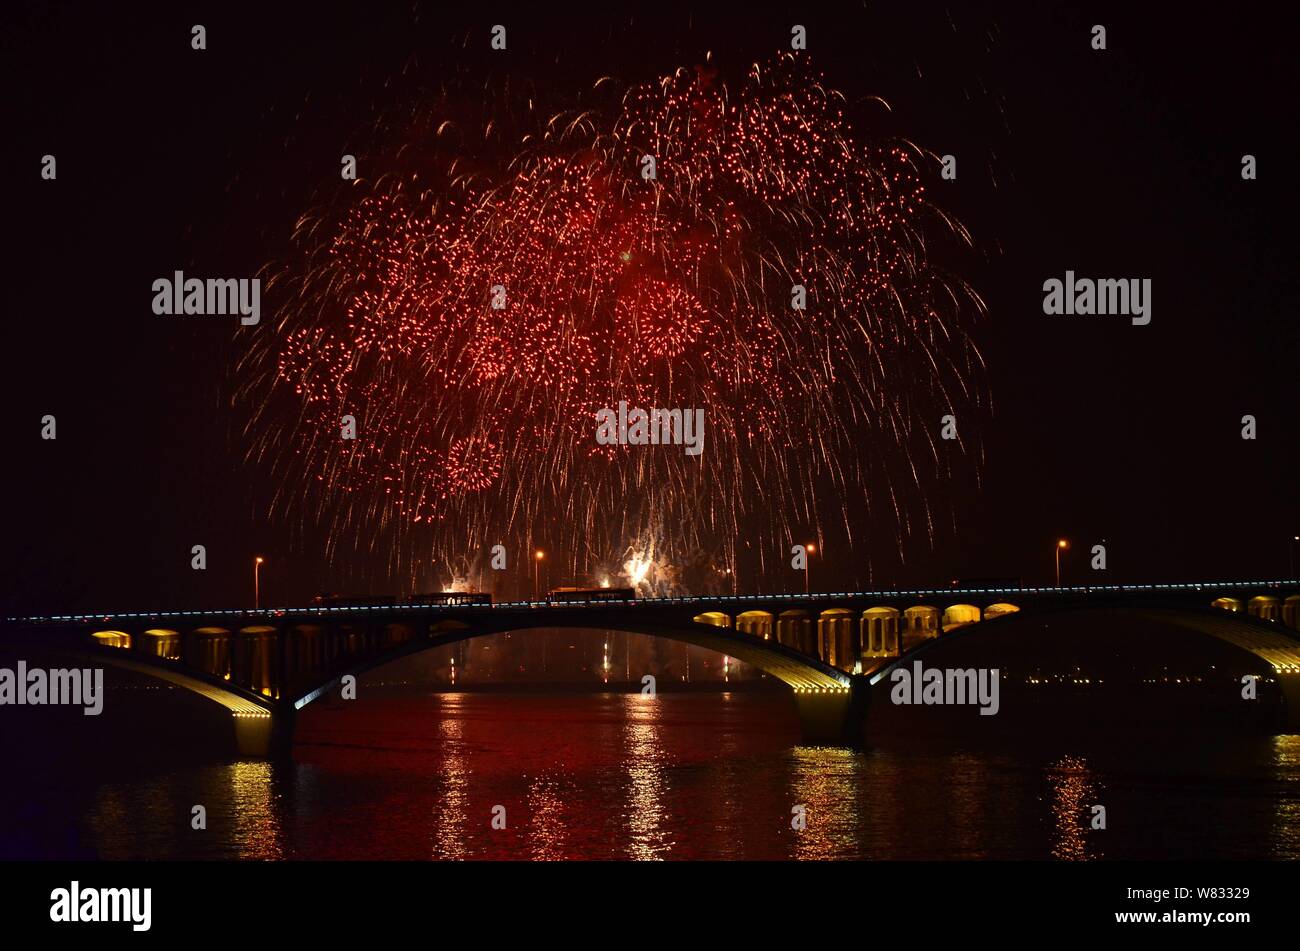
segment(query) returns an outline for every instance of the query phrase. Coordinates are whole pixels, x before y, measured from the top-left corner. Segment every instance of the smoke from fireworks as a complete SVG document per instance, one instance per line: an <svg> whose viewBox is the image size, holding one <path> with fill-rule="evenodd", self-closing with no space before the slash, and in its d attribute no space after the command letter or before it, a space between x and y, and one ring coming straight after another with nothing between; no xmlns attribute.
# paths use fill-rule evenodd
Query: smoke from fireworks
<svg viewBox="0 0 1300 951"><path fill-rule="evenodd" d="M759 570L832 522L854 544L867 526L902 545L909 536L934 537L926 486L947 466L936 439L939 414L982 403L980 360L968 327L983 306L975 294L928 261L927 242L935 235L969 237L927 200L920 169L928 156L907 141L869 142L850 124L844 100L793 55L759 66L731 89L708 68L688 69L617 94L615 80L601 79L578 108L536 119L532 101L522 120L508 109L473 128L446 98L385 129L402 146L364 160L386 168L298 222L300 254L269 282L289 304L253 356L244 395L252 406L253 456L270 460L283 478L274 508L324 521L337 555L352 546L382 553L418 587L431 558L461 575L498 542L522 560L538 544L563 555L573 577L652 575L700 591L730 579L741 546L758 553ZM704 407L707 421L704 455L691 458L678 447L599 446L595 440L595 412L622 400L635 407ZM344 415L356 417L356 440L339 438ZM794 285L806 287L807 309L792 306ZM655 178L643 177L646 156L654 158Z"/></svg>

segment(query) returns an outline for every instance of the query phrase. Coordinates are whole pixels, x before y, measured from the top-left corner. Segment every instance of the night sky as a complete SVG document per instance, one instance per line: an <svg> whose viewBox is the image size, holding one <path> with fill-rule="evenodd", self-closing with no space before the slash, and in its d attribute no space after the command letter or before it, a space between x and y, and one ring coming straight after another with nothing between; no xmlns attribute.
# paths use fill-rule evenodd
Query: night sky
<svg viewBox="0 0 1300 951"><path fill-rule="evenodd" d="M852 100L878 94L892 105L871 134L900 135L958 159L958 180L929 185L975 237L975 249L942 260L984 296L990 310L978 333L995 412L979 426L984 463L944 487L937 545L912 544L899 564L894 539L870 540L876 586L929 586L960 577L1015 577L1049 583L1055 538L1070 538L1066 582L1281 578L1300 519L1297 485L1300 336L1296 329L1295 23L1261 10L1212 18L1126 4L1048 5L736 5L702 14L658 3L590 13L468 5L451 14L440 4L301 6L175 4L85 9L59 4L6 3L0 53L5 99L6 254L3 497L8 511L0 551L4 607L14 611L227 607L250 601L251 556L265 554L264 602L300 602L320 589L397 590L378 557L327 566L318 543L293 543L284 523L266 518L271 474L245 462L241 418L230 408L238 361L249 341L234 318L155 318L150 282L180 267L198 276L248 276L287 251L294 220L323 189L339 188L339 155L361 150L369 124L411 90L449 78L586 86L605 73L640 82L713 55L724 74L788 46L790 24L805 24L815 65ZM1081 276L1153 279L1152 324L1134 328L1125 317L1044 317L1042 282L1070 269ZM855 567L833 558L814 566L820 588L850 582ZM1104 576L1086 569L1085 549L1104 540L1110 566ZM491 24L508 25L509 51L488 50ZM190 545L207 545L208 570L190 570ZM1259 180L1241 180L1241 155L1258 156ZM190 50L191 24L207 26L208 50ZM1092 24L1107 26L1108 50L1089 49ZM264 290L261 332L269 332L277 300ZM39 178L44 153L57 155L58 181ZM58 440L39 439L44 414L58 417ZM1242 415L1257 416L1258 439L1241 439Z"/></svg>

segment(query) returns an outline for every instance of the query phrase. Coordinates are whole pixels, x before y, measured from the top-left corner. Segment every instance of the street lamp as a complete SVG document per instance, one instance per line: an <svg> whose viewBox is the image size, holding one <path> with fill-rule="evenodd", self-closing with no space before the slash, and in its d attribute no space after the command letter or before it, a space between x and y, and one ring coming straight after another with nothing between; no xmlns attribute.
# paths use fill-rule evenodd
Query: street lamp
<svg viewBox="0 0 1300 951"><path fill-rule="evenodd" d="M805 559L805 594L810 594L810 557L815 551L815 547L813 543L809 543L805 545L806 556Z"/></svg>
<svg viewBox="0 0 1300 951"><path fill-rule="evenodd" d="M1060 554L1062 550L1068 549L1068 540L1061 539L1057 542L1055 550L1056 580L1056 587L1060 588Z"/></svg>
<svg viewBox="0 0 1300 951"><path fill-rule="evenodd" d="M1296 576L1295 565L1295 557L1296 543L1300 541L1300 535L1294 535L1290 547L1290 571L1289 580L1294 580Z"/></svg>
<svg viewBox="0 0 1300 951"><path fill-rule="evenodd" d="M260 593L259 578L260 566L265 562L262 556L256 556L254 563L254 577L255 611L260 607Z"/></svg>
<svg viewBox="0 0 1300 951"><path fill-rule="evenodd" d="M539 599L540 595L540 584L539 580L540 570L540 565L545 556L545 552L539 549L535 553L535 567L534 590L535 600Z"/></svg>

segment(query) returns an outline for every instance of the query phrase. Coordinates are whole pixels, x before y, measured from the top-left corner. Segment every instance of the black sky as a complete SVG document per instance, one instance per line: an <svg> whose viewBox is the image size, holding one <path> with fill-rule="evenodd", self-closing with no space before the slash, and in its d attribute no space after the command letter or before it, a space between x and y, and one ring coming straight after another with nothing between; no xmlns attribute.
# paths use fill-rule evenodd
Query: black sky
<svg viewBox="0 0 1300 951"><path fill-rule="evenodd" d="M1191 16L1176 6L1001 4L708 5L707 15L660 2L635 10L428 4L287 6L175 3L105 7L5 4L0 59L5 91L6 272L3 489L8 511L0 551L5 606L25 610L235 605L247 600L252 553L266 553L268 599L297 602L341 577L314 548L293 549L285 525L266 521L266 474L243 463L240 422L229 409L234 370L245 343L232 320L161 320L150 313L150 281L179 267L206 274L249 275L285 250L295 218L338 174L338 158L407 82L511 77L583 87L606 72L637 81L713 57L729 70L788 46L790 24L805 24L816 65L852 99L880 95L893 107L878 129L958 157L958 181L932 186L975 236L975 251L946 260L984 296L990 311L979 336L996 413L982 430L985 460L978 480L940 488L957 524L941 523L937 546L912 545L905 565L894 565L892 538L872 542L879 584L932 584L956 577L1010 576L1049 581L1054 538L1075 541L1066 579L1091 580L1081 549L1105 540L1113 581L1278 577L1287 572L1289 538L1300 532L1296 246L1295 18L1253 9L1250 16ZM1042 282L1069 269L1088 277L1151 277L1154 319L1144 328L1118 318L1045 318ZM499 21L509 27L508 53L488 51L488 29ZM190 545L207 544L209 570L189 570ZM819 569L826 585L853 572L832 559ZM1259 181L1241 181L1242 154L1258 156ZM40 181L39 160L57 155L58 182ZM190 50L191 24L207 26L208 50ZM1089 49L1092 24L1107 26L1108 50ZM40 440L40 418L57 416L58 440ZM1259 439L1242 441L1240 418L1257 416Z"/></svg>

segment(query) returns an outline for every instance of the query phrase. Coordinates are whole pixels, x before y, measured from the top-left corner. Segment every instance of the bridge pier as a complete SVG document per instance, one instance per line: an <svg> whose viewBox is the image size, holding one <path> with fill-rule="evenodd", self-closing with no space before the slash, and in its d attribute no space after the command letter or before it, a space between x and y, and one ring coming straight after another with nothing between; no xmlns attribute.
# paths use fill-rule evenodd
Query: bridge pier
<svg viewBox="0 0 1300 951"><path fill-rule="evenodd" d="M850 689L821 691L813 689L796 690L795 697L804 743L811 745L844 746L856 749L863 745L863 732L870 695L868 679L864 676L852 676Z"/></svg>
<svg viewBox="0 0 1300 951"><path fill-rule="evenodd" d="M1283 734L1300 734L1300 672L1287 671L1279 674L1278 679L1283 697L1282 712L1277 732Z"/></svg>
<svg viewBox="0 0 1300 951"><path fill-rule="evenodd" d="M287 703L278 705L272 714L270 728L267 734L265 752L258 755L271 759L286 759L291 756L295 731L297 712L292 705Z"/></svg>
<svg viewBox="0 0 1300 951"><path fill-rule="evenodd" d="M232 714L235 749L240 757L253 758L267 758L271 756L275 741L276 729L276 717L272 715L248 715L236 713Z"/></svg>
<svg viewBox="0 0 1300 951"><path fill-rule="evenodd" d="M254 716L234 715L234 732L236 751L240 757L255 759L284 759L291 756L296 718L296 712L291 707L286 710L278 708L268 715Z"/></svg>

